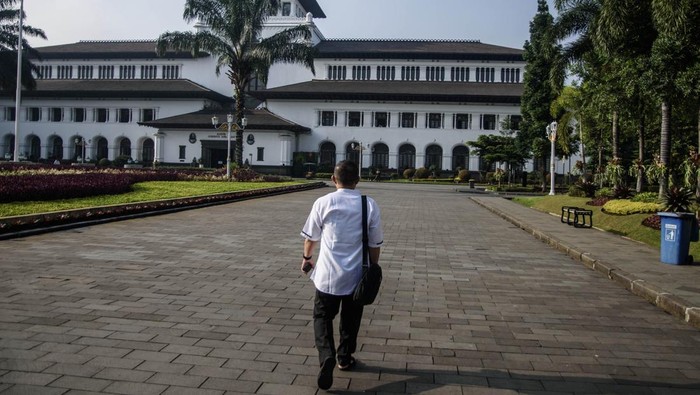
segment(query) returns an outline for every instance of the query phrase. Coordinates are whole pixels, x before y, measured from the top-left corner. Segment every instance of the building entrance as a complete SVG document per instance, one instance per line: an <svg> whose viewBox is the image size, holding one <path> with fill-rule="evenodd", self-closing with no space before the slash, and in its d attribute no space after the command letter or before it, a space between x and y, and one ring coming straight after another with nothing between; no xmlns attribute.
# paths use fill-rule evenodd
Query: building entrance
<svg viewBox="0 0 700 395"><path fill-rule="evenodd" d="M202 140L202 163L205 167L214 168L225 168L226 164L227 155L226 151L227 145L226 141L220 141ZM234 145L233 140L231 143L231 157L233 161Z"/></svg>

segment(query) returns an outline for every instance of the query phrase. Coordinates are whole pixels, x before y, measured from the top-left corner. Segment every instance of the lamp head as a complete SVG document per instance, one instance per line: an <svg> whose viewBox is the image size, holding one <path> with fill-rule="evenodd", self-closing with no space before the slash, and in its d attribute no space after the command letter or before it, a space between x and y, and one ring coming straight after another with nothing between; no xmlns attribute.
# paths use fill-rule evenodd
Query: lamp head
<svg viewBox="0 0 700 395"><path fill-rule="evenodd" d="M218 124L218 118L217 116L213 116L211 119L212 123L212 125L216 127Z"/></svg>
<svg viewBox="0 0 700 395"><path fill-rule="evenodd" d="M246 127L248 123L248 119L244 116L241 120L241 124L242 128L246 128Z"/></svg>
<svg viewBox="0 0 700 395"><path fill-rule="evenodd" d="M553 121L551 124L551 130L555 133L557 132L558 124L556 121Z"/></svg>
<svg viewBox="0 0 700 395"><path fill-rule="evenodd" d="M229 114L231 113L227 114L227 121L228 123L232 123L234 122L234 118L233 114Z"/></svg>

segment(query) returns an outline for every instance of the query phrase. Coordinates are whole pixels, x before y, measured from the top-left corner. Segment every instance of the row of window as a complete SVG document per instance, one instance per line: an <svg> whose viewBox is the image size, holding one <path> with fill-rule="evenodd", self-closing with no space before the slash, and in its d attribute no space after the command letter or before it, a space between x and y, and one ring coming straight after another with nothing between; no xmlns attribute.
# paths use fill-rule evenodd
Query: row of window
<svg viewBox="0 0 700 395"><path fill-rule="evenodd" d="M397 153L391 154L388 146L382 142L372 145L370 153L370 163L366 165L378 168L389 168L390 156L395 156L398 169L414 168L419 166L443 168L443 148L438 144L432 144L426 147L423 157L423 163L416 163L417 151L414 145L410 143L405 143L400 146ZM334 167L338 156L336 145L331 142L325 142L320 146L319 155L319 163L329 167ZM469 149L464 145L458 145L452 149L452 170L460 167L464 169L469 169ZM344 156L346 160L359 161L359 153L356 147L356 143L349 143L340 149L344 149Z"/></svg>
<svg viewBox="0 0 700 395"><path fill-rule="evenodd" d="M69 65L56 66L52 65L40 65L36 74L36 79L96 79L139 79L180 79L180 66L176 65L143 65L139 66L133 65L104 65L98 66L86 65L82 65L75 67L75 74L73 66Z"/></svg>
<svg viewBox="0 0 700 395"><path fill-rule="evenodd" d="M386 127L419 128L419 113L415 112L397 112L398 120L397 124L392 124L391 119L392 113L380 111L376 112L348 111L344 112L344 124L338 124L338 111L318 111L317 126L338 126L343 125L347 127ZM446 117L444 113L424 113L424 123L420 127L435 129L448 128L451 124L451 129L474 129L473 120L475 114L467 113L459 113L451 114L451 119ZM495 114L478 114L478 130L498 130L499 116ZM502 128L508 130L519 130L521 118L518 114L504 117ZM370 119L365 119L368 114Z"/></svg>
<svg viewBox="0 0 700 395"><path fill-rule="evenodd" d="M360 66L329 65L327 69L327 80L345 80L349 78L353 80L395 80L399 77L401 81L445 81L448 75L446 66L376 66L373 79L371 66L364 65ZM474 79L470 78L470 67L449 67L449 81L458 82L496 82L496 67L474 67ZM521 68L500 68L500 82L507 83L521 83ZM348 70L350 66L350 77L348 77Z"/></svg>
<svg viewBox="0 0 700 395"><path fill-rule="evenodd" d="M104 108L74 108L52 107L48 108L34 107L27 107L25 113L24 121L31 122L38 122L42 121L55 122L90 122L105 123L110 122L111 118L120 123L129 123L133 121L144 122L155 120L156 110L151 108L143 109L121 108L114 109ZM16 118L15 107L5 107L3 114L3 120L14 122Z"/></svg>

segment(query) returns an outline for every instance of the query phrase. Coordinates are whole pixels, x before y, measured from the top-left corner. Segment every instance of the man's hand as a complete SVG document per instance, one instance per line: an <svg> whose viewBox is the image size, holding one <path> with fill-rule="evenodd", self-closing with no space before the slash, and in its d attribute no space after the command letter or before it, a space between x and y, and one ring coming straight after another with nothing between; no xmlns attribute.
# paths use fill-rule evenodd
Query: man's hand
<svg viewBox="0 0 700 395"><path fill-rule="evenodd" d="M302 262L301 268L302 272L307 273L313 269L314 265L314 263L310 260L303 259Z"/></svg>

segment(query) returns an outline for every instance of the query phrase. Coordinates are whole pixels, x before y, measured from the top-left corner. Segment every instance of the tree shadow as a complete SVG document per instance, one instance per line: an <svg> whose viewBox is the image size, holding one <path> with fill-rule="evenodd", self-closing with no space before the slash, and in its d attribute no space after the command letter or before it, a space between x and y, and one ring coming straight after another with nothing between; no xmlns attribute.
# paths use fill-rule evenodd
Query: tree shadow
<svg viewBox="0 0 700 395"><path fill-rule="evenodd" d="M611 377L606 373L597 374L587 373L532 372L479 368L464 368L458 372L448 369L402 369L372 366L371 362L367 363L358 360L358 366L351 372L339 373L350 380L349 389L331 389L327 393L342 394L390 394L395 393L418 394L426 393L447 394L491 393L496 392L527 394L558 393L633 394L645 394L656 395L661 393L679 395L700 393L700 380L677 377L647 379L643 377L618 375Z"/></svg>

